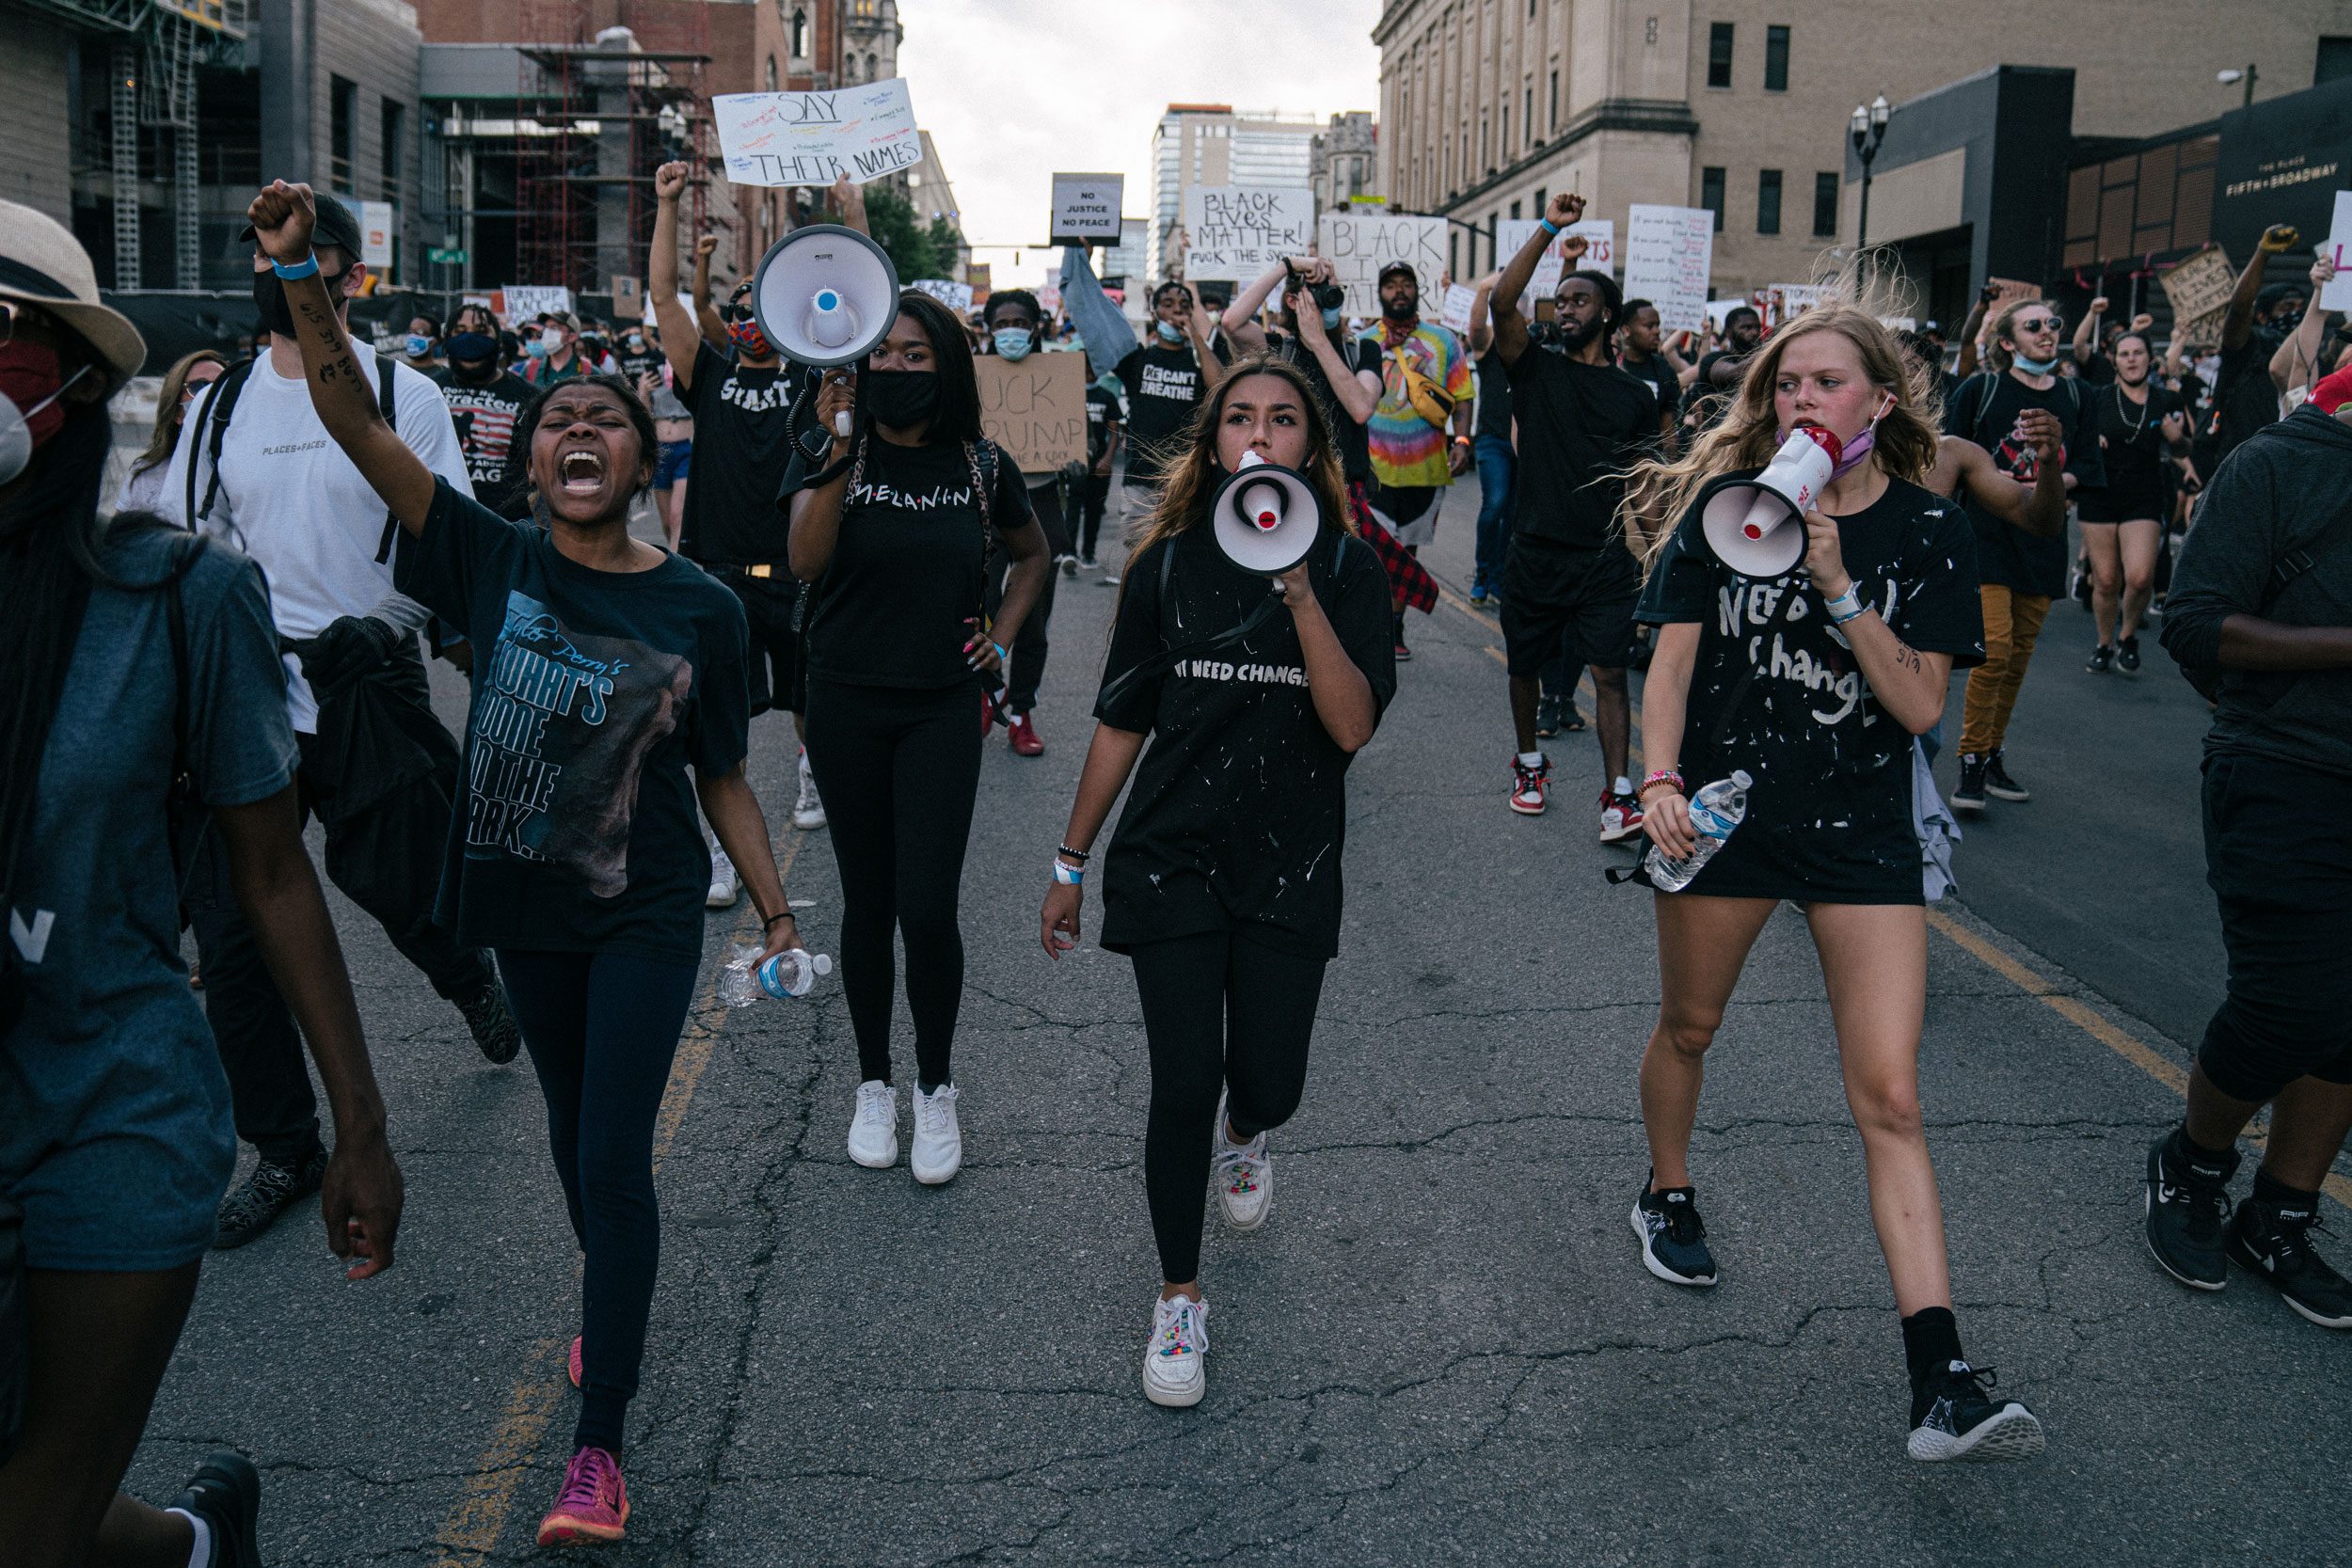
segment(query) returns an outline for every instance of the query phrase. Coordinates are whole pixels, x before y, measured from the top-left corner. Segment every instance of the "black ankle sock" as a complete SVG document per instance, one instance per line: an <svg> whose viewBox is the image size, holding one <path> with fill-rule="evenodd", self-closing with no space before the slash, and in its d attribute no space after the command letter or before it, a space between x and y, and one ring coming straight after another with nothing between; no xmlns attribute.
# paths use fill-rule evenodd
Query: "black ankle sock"
<svg viewBox="0 0 2352 1568"><path fill-rule="evenodd" d="M2234 1164L2233 1148L2210 1149L2197 1143L2188 1135L2185 1122L2174 1130L2167 1148L2168 1156L2177 1164L2190 1168L2201 1175L2227 1177Z"/></svg>
<svg viewBox="0 0 2352 1568"><path fill-rule="evenodd" d="M2276 1179L2266 1166L2258 1167L2253 1183L2253 1196L2256 1201L2269 1207L2293 1211L2308 1215L2315 1212L2318 1192L2294 1189Z"/></svg>
<svg viewBox="0 0 2352 1568"><path fill-rule="evenodd" d="M1949 1307L1928 1307L1902 1319L1900 1323L1910 1378L1915 1386L1929 1374L1963 1357L1954 1314Z"/></svg>

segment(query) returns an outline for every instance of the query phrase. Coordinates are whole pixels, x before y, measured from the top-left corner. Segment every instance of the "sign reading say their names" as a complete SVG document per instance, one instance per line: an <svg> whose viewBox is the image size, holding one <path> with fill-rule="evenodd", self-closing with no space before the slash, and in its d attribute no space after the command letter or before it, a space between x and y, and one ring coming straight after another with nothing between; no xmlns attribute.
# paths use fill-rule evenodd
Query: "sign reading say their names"
<svg viewBox="0 0 2352 1568"><path fill-rule="evenodd" d="M1120 237L1124 175L1117 173L1055 173L1052 178L1052 214L1050 238L1055 245L1083 245L1093 240L1116 245Z"/></svg>
<svg viewBox="0 0 2352 1568"><path fill-rule="evenodd" d="M906 79L896 77L826 91L725 94L710 100L729 180L734 182L771 186L826 186L843 175L859 184L916 166L923 151Z"/></svg>
<svg viewBox="0 0 2352 1568"><path fill-rule="evenodd" d="M1306 255L1315 241L1315 198L1311 189L1195 185L1184 192L1184 221L1186 236L1184 277L1191 281L1242 281L1253 279L1286 257Z"/></svg>
<svg viewBox="0 0 2352 1568"><path fill-rule="evenodd" d="M1033 353L1017 361L991 354L974 357L983 433L1008 453L1024 473L1051 473L1070 463L1085 460L1088 449L1087 391L1089 381L1086 355L1071 353Z"/></svg>
<svg viewBox="0 0 2352 1568"><path fill-rule="evenodd" d="M1707 323L1714 218L1712 210L1635 203L1629 208L1623 280L1626 296L1650 299L1659 310L1662 331L1701 331Z"/></svg>
<svg viewBox="0 0 2352 1568"><path fill-rule="evenodd" d="M1398 216L1328 213L1321 216L1318 230L1319 253L1333 263L1336 278L1345 291L1344 309L1353 316L1373 317L1381 313L1375 282L1382 268L1399 261L1414 268L1424 301L1434 299L1448 271L1446 239L1447 220L1439 217Z"/></svg>

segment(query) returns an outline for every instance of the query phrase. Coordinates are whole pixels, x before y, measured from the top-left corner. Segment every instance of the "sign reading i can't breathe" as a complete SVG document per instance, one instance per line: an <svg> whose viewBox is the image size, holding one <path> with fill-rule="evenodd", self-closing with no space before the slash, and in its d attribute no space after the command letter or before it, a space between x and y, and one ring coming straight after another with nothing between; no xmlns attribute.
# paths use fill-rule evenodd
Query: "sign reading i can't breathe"
<svg viewBox="0 0 2352 1568"><path fill-rule="evenodd" d="M892 78L827 91L744 93L716 96L710 101L729 179L733 182L774 186L824 186L844 176L860 184L915 166L922 158L921 136L912 109L910 89L905 78Z"/></svg>

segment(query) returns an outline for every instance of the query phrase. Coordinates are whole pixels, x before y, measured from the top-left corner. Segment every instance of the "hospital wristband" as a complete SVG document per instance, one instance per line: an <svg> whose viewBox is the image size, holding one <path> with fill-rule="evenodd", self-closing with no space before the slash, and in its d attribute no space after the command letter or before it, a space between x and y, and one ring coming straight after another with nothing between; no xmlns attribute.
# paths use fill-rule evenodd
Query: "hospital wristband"
<svg viewBox="0 0 2352 1568"><path fill-rule="evenodd" d="M1085 873L1083 868L1071 866L1057 857L1051 862L1055 881L1059 885L1079 886L1083 884Z"/></svg>
<svg viewBox="0 0 2352 1568"><path fill-rule="evenodd" d="M280 279L294 280L317 276L321 270L314 250L305 260L292 266L272 260L272 269Z"/></svg>

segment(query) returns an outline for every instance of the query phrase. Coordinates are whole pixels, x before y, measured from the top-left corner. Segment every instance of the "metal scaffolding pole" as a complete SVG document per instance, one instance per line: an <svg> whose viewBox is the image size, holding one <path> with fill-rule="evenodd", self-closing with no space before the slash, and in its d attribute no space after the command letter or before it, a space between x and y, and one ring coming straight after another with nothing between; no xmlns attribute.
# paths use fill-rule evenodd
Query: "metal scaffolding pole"
<svg viewBox="0 0 2352 1568"><path fill-rule="evenodd" d="M112 52L112 188L114 200L115 287L120 291L141 288L141 230L138 186L139 117L138 71L141 53L135 44L119 44Z"/></svg>

